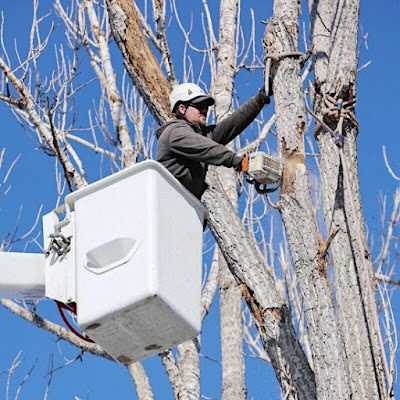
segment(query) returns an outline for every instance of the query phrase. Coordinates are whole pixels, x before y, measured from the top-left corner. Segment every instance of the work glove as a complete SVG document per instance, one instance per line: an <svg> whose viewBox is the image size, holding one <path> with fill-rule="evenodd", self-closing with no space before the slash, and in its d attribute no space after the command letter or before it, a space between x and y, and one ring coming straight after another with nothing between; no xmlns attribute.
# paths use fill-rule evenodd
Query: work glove
<svg viewBox="0 0 400 400"><path fill-rule="evenodd" d="M269 82L268 87L269 85L269 90L267 95L270 97L273 96L274 92L273 94L273 81L271 76L269 76ZM265 91L265 88L264 89Z"/></svg>
<svg viewBox="0 0 400 400"><path fill-rule="evenodd" d="M260 89L258 94L261 98L265 105L266 104L270 104L270 97L266 95L264 86L263 88Z"/></svg>
<svg viewBox="0 0 400 400"><path fill-rule="evenodd" d="M241 172L243 173L247 172L248 166L248 156L238 157L240 156L236 156L235 155L234 167L237 172ZM237 162L235 162L236 161L237 159Z"/></svg>
<svg viewBox="0 0 400 400"><path fill-rule="evenodd" d="M238 172L240 172L242 167L242 157L235 155L232 162L232 167Z"/></svg>
<svg viewBox="0 0 400 400"><path fill-rule="evenodd" d="M269 77L269 82L268 86L269 86L268 94L266 94L264 85L259 91L260 95L263 96L264 102L265 104L269 104L270 102L270 97L273 96L273 90L272 86L273 82L271 77Z"/></svg>

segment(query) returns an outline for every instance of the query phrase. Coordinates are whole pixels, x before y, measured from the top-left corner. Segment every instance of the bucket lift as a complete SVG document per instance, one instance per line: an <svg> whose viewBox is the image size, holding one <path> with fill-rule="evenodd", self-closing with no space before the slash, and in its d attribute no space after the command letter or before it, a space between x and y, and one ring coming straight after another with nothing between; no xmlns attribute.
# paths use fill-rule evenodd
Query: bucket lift
<svg viewBox="0 0 400 400"><path fill-rule="evenodd" d="M66 196L64 205L43 217L43 230L45 254L0 253L0 298L34 299L47 298L66 303L76 302L78 326L115 359L124 364L135 362L197 336L201 327L201 281L203 224L207 211L200 201L190 193L161 165L153 161L145 161L103 179Z"/></svg>

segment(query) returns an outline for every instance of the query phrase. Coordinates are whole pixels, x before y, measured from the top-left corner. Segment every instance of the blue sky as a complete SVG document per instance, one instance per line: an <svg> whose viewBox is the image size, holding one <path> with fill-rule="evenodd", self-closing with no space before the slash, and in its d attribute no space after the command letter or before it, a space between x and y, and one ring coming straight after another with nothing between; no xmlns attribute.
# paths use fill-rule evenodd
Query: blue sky
<svg viewBox="0 0 400 400"><path fill-rule="evenodd" d="M398 152L400 143L398 117L400 86L397 67L400 63L400 44L395 34L400 14L400 2L393 0L385 0L379 3L369 0L361 1L361 24L364 33L368 33L367 42L361 45L360 66L370 60L372 64L358 75L358 89L357 117L360 124L359 145L359 163L361 187L366 221L371 232L378 233L380 229L380 212L377 195L381 192L389 198L399 183L392 179L386 169L382 155L382 145L386 146L388 156L393 170L400 176L400 159ZM0 200L0 238L13 229L20 207L23 207L19 232L24 233L32 224L41 205L44 213L51 211L56 199L54 176L54 159L45 155L18 124L9 109L0 103L1 148L6 148L4 169L20 154L20 158L9 179L12 189ZM47 371L53 353L54 366L63 365L63 357L72 359L80 353L67 343L57 342L56 337L34 327L0 307L1 326L0 337L0 371L6 370L20 351L24 361L18 369L11 383L11 394L15 390L21 380L38 358L37 365L22 391L20 399L43 399L47 381ZM48 398L60 400L74 399L75 395L82 399L136 399L133 384L126 369L112 362L85 354L83 361L79 361L54 373ZM217 344L219 324L216 302L205 322L204 331L213 333L204 335L202 345L202 394L211 398L219 398L221 373L219 362L221 357ZM31 18L31 5L23 1L7 2L3 1L1 5L5 19L5 41L11 57L15 38L17 39L22 53L29 33ZM259 360L249 358L246 375L249 388L249 398L260 399L279 399L278 387L269 367ZM172 395L164 372L156 356L144 361L157 399L171 399ZM249 5L255 9L256 20L267 19L272 11L272 2L265 3L260 0L251 0ZM256 72L245 74L241 81L247 86L243 96L249 96L257 91L261 76ZM40 305L38 309L56 321L61 322L55 311L54 303L47 301ZM63 38L63 25L59 20L55 26L54 41ZM54 60L49 51L41 62L43 68L50 68ZM6 374L1 374L0 379L0 399L5 398ZM89 170L92 182L100 175L96 160ZM51 8L51 0L41 1L41 13L45 15ZM400 311L398 292L394 292L394 308L397 317ZM199 1L191 3L196 17L202 5ZM14 246L13 251L23 251L22 243ZM214 11L218 3L212 0L209 5ZM264 28L259 23L257 28L259 36ZM37 246L31 246L29 251L38 252ZM86 156L87 165L92 155Z"/></svg>

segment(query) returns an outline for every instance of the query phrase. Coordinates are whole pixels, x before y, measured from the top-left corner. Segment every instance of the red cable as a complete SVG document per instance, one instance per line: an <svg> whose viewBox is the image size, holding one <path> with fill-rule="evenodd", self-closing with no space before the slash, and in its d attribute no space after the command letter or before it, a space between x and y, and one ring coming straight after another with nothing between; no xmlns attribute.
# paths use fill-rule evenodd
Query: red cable
<svg viewBox="0 0 400 400"><path fill-rule="evenodd" d="M71 303L67 305L56 300L55 300L59 312L64 322L71 331L77 336L81 339L87 342L91 343L95 343L93 340L80 334L81 333L77 332L67 319L64 313L63 309L65 309L72 312L76 315L76 305Z"/></svg>

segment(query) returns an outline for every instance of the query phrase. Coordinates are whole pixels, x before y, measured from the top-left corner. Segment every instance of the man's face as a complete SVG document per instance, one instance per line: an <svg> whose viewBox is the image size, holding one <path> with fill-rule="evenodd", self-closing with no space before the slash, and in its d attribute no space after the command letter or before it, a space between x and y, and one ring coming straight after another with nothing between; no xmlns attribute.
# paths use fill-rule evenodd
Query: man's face
<svg viewBox="0 0 400 400"><path fill-rule="evenodd" d="M207 118L208 106L207 102L200 102L202 103L191 104L187 106L186 111L186 118L189 122L193 123L197 123L202 126L206 125ZM180 110L183 114L185 111L185 106L181 104L180 106Z"/></svg>

